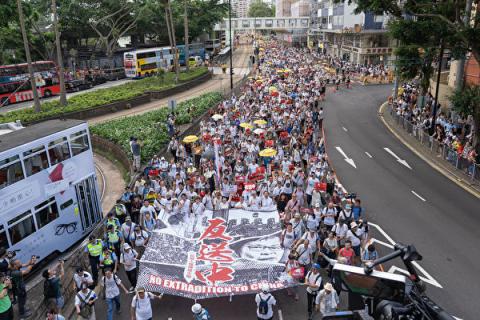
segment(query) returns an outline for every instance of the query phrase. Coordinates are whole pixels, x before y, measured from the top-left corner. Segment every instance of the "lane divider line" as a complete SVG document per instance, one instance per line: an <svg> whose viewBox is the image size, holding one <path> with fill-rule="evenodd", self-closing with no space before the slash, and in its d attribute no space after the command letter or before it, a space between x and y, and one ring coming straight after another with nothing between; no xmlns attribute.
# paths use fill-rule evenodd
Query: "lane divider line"
<svg viewBox="0 0 480 320"><path fill-rule="evenodd" d="M348 129L344 127L341 128L346 132L348 132Z"/></svg>
<svg viewBox="0 0 480 320"><path fill-rule="evenodd" d="M369 158L373 158L373 157L370 153L365 151L365 153Z"/></svg>
<svg viewBox="0 0 480 320"><path fill-rule="evenodd" d="M415 195L417 197L424 202L426 202L426 199L421 196L413 190L411 190L411 193Z"/></svg>
<svg viewBox="0 0 480 320"><path fill-rule="evenodd" d="M278 318L279 320L283 320L283 314L281 309L279 309L278 312Z"/></svg>

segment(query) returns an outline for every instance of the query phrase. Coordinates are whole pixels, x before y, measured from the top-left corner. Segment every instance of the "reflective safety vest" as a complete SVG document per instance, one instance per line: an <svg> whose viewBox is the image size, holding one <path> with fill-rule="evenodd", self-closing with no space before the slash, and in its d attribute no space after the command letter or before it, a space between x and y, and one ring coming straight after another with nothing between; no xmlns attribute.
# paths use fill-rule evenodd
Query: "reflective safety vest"
<svg viewBox="0 0 480 320"><path fill-rule="evenodd" d="M111 255L110 251L107 255L103 254L103 264L104 266L108 266L113 264L113 260L111 256Z"/></svg>
<svg viewBox="0 0 480 320"><path fill-rule="evenodd" d="M103 246L101 241L97 239L95 244L89 243L87 244L87 248L90 255L90 256L95 257L99 257L102 252Z"/></svg>
<svg viewBox="0 0 480 320"><path fill-rule="evenodd" d="M107 235L107 239L110 244L115 244L119 242L119 238L118 233L117 231L113 232L108 232Z"/></svg>
<svg viewBox="0 0 480 320"><path fill-rule="evenodd" d="M114 220L107 220L106 225L108 228L108 225L113 225L116 231L118 228L119 220L116 218L112 219Z"/></svg>
<svg viewBox="0 0 480 320"><path fill-rule="evenodd" d="M117 216L122 216L126 214L125 210L123 209L126 208L122 205L115 205L115 211Z"/></svg>

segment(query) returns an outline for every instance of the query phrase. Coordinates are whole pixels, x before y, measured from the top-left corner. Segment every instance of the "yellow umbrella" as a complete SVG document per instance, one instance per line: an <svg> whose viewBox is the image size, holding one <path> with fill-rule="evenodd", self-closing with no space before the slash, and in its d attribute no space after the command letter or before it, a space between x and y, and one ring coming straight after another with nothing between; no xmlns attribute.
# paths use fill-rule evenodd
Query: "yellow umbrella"
<svg viewBox="0 0 480 320"><path fill-rule="evenodd" d="M246 129L247 128L252 129L253 127L254 126L248 123L244 122L245 123L241 123L240 126L241 127Z"/></svg>
<svg viewBox="0 0 480 320"><path fill-rule="evenodd" d="M271 92L269 93L274 92L278 90L275 86L271 86L270 88L269 86L269 92Z"/></svg>
<svg viewBox="0 0 480 320"><path fill-rule="evenodd" d="M261 80L257 80L256 83L261 84L264 82Z"/></svg>
<svg viewBox="0 0 480 320"><path fill-rule="evenodd" d="M196 142L199 138L197 136L193 135L188 135L190 136L186 136L183 140L184 143L191 143Z"/></svg>
<svg viewBox="0 0 480 320"><path fill-rule="evenodd" d="M262 157L272 157L276 155L277 153L277 151L276 150L271 148L266 148L268 149L265 149L261 151L260 151L259 155Z"/></svg>
<svg viewBox="0 0 480 320"><path fill-rule="evenodd" d="M278 68L277 73L282 73L285 71L283 69L279 69Z"/></svg>
<svg viewBox="0 0 480 320"><path fill-rule="evenodd" d="M259 48L259 51L265 51L265 49L263 48Z"/></svg>
<svg viewBox="0 0 480 320"><path fill-rule="evenodd" d="M263 125L267 124L267 121L266 121L262 119L257 119L259 120L255 120L254 123L258 125Z"/></svg>

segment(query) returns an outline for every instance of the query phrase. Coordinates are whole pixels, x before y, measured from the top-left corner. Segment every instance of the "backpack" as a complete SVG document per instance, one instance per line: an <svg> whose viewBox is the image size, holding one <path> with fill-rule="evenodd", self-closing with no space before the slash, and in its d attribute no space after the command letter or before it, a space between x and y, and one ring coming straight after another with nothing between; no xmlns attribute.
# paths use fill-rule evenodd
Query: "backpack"
<svg viewBox="0 0 480 320"><path fill-rule="evenodd" d="M77 296L81 302L79 315L83 318L85 319L89 319L93 312L93 310L92 305L91 305L87 303L92 293L92 292L90 289L89 292L85 298L84 300L78 292L77 295Z"/></svg>
<svg viewBox="0 0 480 320"><path fill-rule="evenodd" d="M267 299L263 300L259 295L260 299L260 301L258 309L259 313L260 314L265 315L267 314L269 310L269 306L268 302L271 297L271 295L269 295Z"/></svg>
<svg viewBox="0 0 480 320"><path fill-rule="evenodd" d="M46 279L44 282L44 298L48 300L49 299L56 298L55 289L50 279Z"/></svg>

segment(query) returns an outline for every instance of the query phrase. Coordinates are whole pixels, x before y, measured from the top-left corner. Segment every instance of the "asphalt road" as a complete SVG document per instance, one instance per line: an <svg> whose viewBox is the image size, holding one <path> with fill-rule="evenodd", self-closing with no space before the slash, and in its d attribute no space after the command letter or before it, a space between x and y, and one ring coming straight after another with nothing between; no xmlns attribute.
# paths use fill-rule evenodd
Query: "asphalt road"
<svg viewBox="0 0 480 320"><path fill-rule="evenodd" d="M332 162L340 181L349 192L356 192L363 202L369 221L380 225L385 232L396 241L408 244L413 243L423 256L423 260L420 264L430 276L436 280L443 288L427 285L428 295L436 302L453 315L462 319L478 319L480 291L480 250L478 246L480 227L480 200L464 190L435 170L413 153L392 135L379 119L377 111L391 91L391 85L375 86L357 86L350 90L343 89L338 92L327 94L327 100L324 104L325 112L325 132L327 144L327 152ZM407 164L410 169L383 148L387 148ZM347 162L337 147L353 162L356 168ZM401 267L401 260L394 264Z"/></svg>
<svg viewBox="0 0 480 320"><path fill-rule="evenodd" d="M132 81L131 79L121 79L116 81L109 81L105 83L96 86L90 89L80 91L71 93L67 93L67 98L80 94L95 91L101 89L113 87L123 84L127 82ZM11 105L0 107L0 113L5 113L10 111L24 109L29 108L33 106L33 101L26 101L26 102L10 104ZM58 100L60 96L56 95L58 96L53 96L48 98L44 98L39 101L42 103L49 101Z"/></svg>

